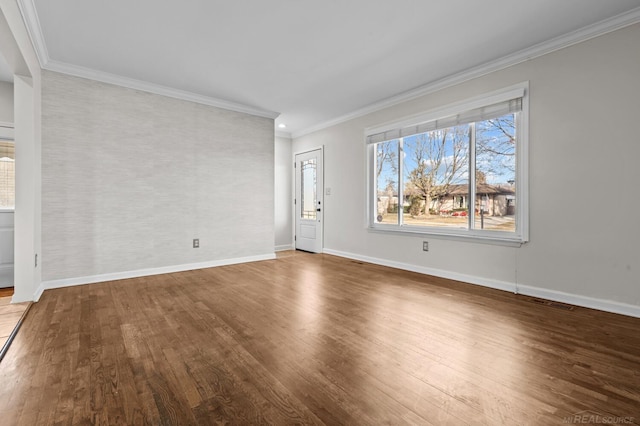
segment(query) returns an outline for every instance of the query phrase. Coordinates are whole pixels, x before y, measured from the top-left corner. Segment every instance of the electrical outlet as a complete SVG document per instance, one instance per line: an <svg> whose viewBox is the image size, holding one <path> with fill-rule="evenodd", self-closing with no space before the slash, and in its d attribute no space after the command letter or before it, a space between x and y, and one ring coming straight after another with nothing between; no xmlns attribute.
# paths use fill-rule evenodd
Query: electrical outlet
<svg viewBox="0 0 640 426"><path fill-rule="evenodd" d="M429 252L429 245L428 241L423 241L423 251L427 252L428 250Z"/></svg>
<svg viewBox="0 0 640 426"><path fill-rule="evenodd" d="M199 248L199 239L193 239L193 248Z"/></svg>

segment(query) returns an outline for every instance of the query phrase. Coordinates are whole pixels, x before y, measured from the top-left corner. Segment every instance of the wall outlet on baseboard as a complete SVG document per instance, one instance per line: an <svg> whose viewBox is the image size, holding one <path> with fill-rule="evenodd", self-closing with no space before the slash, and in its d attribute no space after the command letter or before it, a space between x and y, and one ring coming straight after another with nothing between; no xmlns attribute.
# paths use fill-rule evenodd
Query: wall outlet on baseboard
<svg viewBox="0 0 640 426"><path fill-rule="evenodd" d="M429 245L428 241L423 241L423 246L422 248L424 252L425 250L425 252L429 251Z"/></svg>
<svg viewBox="0 0 640 426"><path fill-rule="evenodd" d="M199 243L199 239L193 239L193 248L199 248L200 244Z"/></svg>

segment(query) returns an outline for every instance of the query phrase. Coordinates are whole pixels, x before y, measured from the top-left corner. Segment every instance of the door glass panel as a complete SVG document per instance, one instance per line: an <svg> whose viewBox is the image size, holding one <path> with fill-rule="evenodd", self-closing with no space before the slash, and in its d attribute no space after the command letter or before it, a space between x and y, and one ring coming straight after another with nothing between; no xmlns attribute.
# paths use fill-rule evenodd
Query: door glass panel
<svg viewBox="0 0 640 426"><path fill-rule="evenodd" d="M316 185L317 168L316 167L316 158L305 160L300 162L301 177L301 218L316 220L316 206L317 202Z"/></svg>

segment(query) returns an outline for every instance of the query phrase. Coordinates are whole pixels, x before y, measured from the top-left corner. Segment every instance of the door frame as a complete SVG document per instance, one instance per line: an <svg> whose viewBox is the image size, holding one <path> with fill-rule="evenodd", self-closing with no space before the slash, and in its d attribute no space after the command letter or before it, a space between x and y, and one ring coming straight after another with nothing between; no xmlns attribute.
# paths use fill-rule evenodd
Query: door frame
<svg viewBox="0 0 640 426"><path fill-rule="evenodd" d="M4 2L0 2L0 35L9 37L0 37L0 47L14 76L14 118L13 122L16 151L16 203L14 217L14 294L11 302L37 301L43 292L41 264L38 256L42 249L41 226L41 144L42 98L41 94L42 72L38 58L38 52L30 36L30 28L23 18L23 1Z"/></svg>
<svg viewBox="0 0 640 426"><path fill-rule="evenodd" d="M293 249L296 250L296 230L297 226L296 205L296 182L297 178L296 157L299 155L319 150L322 163L322 186L323 190L321 194L318 194L318 201L321 201L320 219L322 224L320 235L320 250L318 253L324 253L324 231L325 227L324 214L326 207L324 197L325 166L324 145L313 147L293 152L291 162L294 166L292 174L292 198L295 202L291 205L292 211L292 241Z"/></svg>

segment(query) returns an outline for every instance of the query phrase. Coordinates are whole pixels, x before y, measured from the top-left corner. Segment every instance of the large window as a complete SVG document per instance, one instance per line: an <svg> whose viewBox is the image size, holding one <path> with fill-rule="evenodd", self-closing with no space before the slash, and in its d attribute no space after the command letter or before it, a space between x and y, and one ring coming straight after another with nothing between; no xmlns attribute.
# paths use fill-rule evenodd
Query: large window
<svg viewBox="0 0 640 426"><path fill-rule="evenodd" d="M369 168L369 226L374 229L384 231L429 233L519 243L527 240L526 152L527 84L520 85L452 106L408 120L367 130Z"/></svg>

